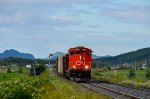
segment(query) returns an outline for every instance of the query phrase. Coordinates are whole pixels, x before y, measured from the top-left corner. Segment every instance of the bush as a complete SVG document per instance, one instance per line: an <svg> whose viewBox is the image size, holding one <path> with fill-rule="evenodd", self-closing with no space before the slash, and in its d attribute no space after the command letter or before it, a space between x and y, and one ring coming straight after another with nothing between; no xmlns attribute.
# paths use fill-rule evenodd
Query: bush
<svg viewBox="0 0 150 99"><path fill-rule="evenodd" d="M102 73L99 72L95 72L95 75L98 76L102 76Z"/></svg>
<svg viewBox="0 0 150 99"><path fill-rule="evenodd" d="M129 70L128 77L131 78L135 78L136 75L135 71L136 70L132 68Z"/></svg>
<svg viewBox="0 0 150 99"><path fill-rule="evenodd" d="M6 77L5 73L4 75L3 73L2 78L5 79Z"/></svg>
<svg viewBox="0 0 150 99"><path fill-rule="evenodd" d="M109 66L106 68L109 70L111 70L111 67Z"/></svg>
<svg viewBox="0 0 150 99"><path fill-rule="evenodd" d="M38 65L35 67L35 71L36 75L40 75L44 70L45 72L45 66L43 64L39 64L41 65ZM33 66L30 70L30 75L33 75L34 77L34 68Z"/></svg>
<svg viewBox="0 0 150 99"><path fill-rule="evenodd" d="M19 68L18 72L21 73L22 73L22 67L19 67Z"/></svg>
<svg viewBox="0 0 150 99"><path fill-rule="evenodd" d="M44 64L40 64L38 65L36 66L44 71L45 71L45 65Z"/></svg>
<svg viewBox="0 0 150 99"><path fill-rule="evenodd" d="M11 73L11 69L9 65L6 71L6 73Z"/></svg>
<svg viewBox="0 0 150 99"><path fill-rule="evenodd" d="M145 75L148 80L150 80L150 68L146 69Z"/></svg>
<svg viewBox="0 0 150 99"><path fill-rule="evenodd" d="M133 86L136 85L136 82L135 82L131 80L123 80L125 81L121 81L121 85L129 85Z"/></svg>

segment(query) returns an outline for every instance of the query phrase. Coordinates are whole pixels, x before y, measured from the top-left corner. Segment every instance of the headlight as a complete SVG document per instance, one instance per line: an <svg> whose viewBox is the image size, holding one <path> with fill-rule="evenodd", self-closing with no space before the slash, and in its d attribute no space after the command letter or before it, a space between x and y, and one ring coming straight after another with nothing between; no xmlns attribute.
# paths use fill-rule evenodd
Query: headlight
<svg viewBox="0 0 150 99"><path fill-rule="evenodd" d="M86 64L85 69L88 69L90 67L87 65Z"/></svg>
<svg viewBox="0 0 150 99"><path fill-rule="evenodd" d="M73 68L75 69L76 67L74 64Z"/></svg>

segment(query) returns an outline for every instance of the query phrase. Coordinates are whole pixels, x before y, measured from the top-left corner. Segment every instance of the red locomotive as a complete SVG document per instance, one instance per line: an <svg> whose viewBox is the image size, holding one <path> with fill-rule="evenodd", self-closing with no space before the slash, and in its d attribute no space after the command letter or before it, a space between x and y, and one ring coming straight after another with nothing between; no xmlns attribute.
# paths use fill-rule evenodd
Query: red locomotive
<svg viewBox="0 0 150 99"><path fill-rule="evenodd" d="M56 70L57 68L57 73L64 76L69 79L71 79L77 81L87 81L91 79L91 75L92 61L92 51L91 49L79 46L78 47L72 48L69 49L68 52L65 56L61 57L60 56L57 60Z"/></svg>

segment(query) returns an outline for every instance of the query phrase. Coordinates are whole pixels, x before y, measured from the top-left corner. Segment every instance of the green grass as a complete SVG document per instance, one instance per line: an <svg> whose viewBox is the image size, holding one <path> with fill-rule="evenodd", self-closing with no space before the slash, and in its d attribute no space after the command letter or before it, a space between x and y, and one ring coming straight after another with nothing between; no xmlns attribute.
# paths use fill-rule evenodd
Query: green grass
<svg viewBox="0 0 150 99"><path fill-rule="evenodd" d="M119 78L121 80L126 80L124 79L128 80L128 79L132 80L136 82L140 82L138 83L143 82L147 81L146 77L145 79L145 71L143 70L137 70L136 73L136 77L131 79L127 77L129 76L127 76L128 74L128 70L116 70L116 77L115 75L115 71L110 71L102 72L103 77L104 76L108 76L114 78Z"/></svg>
<svg viewBox="0 0 150 99"><path fill-rule="evenodd" d="M15 72L11 73L0 73L0 82L5 81L7 81L11 79L22 75L22 74Z"/></svg>
<svg viewBox="0 0 150 99"><path fill-rule="evenodd" d="M24 73L18 73L18 71L19 69L15 67L16 68L12 67L11 68L12 73L6 73L7 68L0 69L0 82L5 81L7 81L13 78L23 75L28 75L28 70L24 68L22 68L23 72Z"/></svg>
<svg viewBox="0 0 150 99"><path fill-rule="evenodd" d="M136 77L134 78L130 78L127 76L129 71L130 70L117 70L116 75L115 77L115 71L103 71L93 70L92 72L92 76L97 79L102 81L116 84L125 85L132 85L136 87L143 87L150 88L150 82L149 82L147 78L146 80L145 74L145 70L136 70Z"/></svg>
<svg viewBox="0 0 150 99"><path fill-rule="evenodd" d="M57 75L50 71L49 76L49 78L50 80L48 85L44 87L45 91L45 94L42 95L42 98L45 99L106 99L111 98L106 96L105 96L101 94L97 94L93 92L88 92L82 89L79 85L74 82L69 82L69 83L64 81L60 79Z"/></svg>
<svg viewBox="0 0 150 99"><path fill-rule="evenodd" d="M6 76L9 76L8 81L4 81L0 82L0 99L38 99L106 99L111 98L100 94L97 94L93 92L89 92L79 86L79 85L72 81L67 82L59 78L54 72L50 71L46 71L40 75L35 77L27 75L22 75L16 72L12 73L7 73Z"/></svg>
<svg viewBox="0 0 150 99"><path fill-rule="evenodd" d="M0 82L0 99L33 99L31 98L36 99L40 99L41 95L45 92L44 91L43 85L44 87L49 81L48 76L48 72L45 72L43 73L39 76L34 77L32 76L26 75L16 76L16 77L11 79L11 80Z"/></svg>

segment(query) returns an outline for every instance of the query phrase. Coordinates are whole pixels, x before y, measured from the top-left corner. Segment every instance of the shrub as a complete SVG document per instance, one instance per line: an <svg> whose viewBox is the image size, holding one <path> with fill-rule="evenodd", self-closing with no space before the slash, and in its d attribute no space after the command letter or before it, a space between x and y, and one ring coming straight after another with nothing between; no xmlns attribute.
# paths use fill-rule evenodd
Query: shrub
<svg viewBox="0 0 150 99"><path fill-rule="evenodd" d="M36 66L44 71L45 71L45 65L44 64L40 64L38 65Z"/></svg>
<svg viewBox="0 0 150 99"><path fill-rule="evenodd" d="M109 66L106 68L109 70L111 70L111 67Z"/></svg>
<svg viewBox="0 0 150 99"><path fill-rule="evenodd" d="M7 77L6 76L4 73L2 76L3 79Z"/></svg>
<svg viewBox="0 0 150 99"><path fill-rule="evenodd" d="M146 69L145 75L148 80L150 80L150 68Z"/></svg>
<svg viewBox="0 0 150 99"><path fill-rule="evenodd" d="M42 64L35 66L35 71L36 75L40 75L41 73L45 71L45 66ZM34 76L34 68L33 66L30 70L30 75Z"/></svg>
<svg viewBox="0 0 150 99"><path fill-rule="evenodd" d="M9 65L6 71L6 73L11 73L11 69Z"/></svg>
<svg viewBox="0 0 150 99"><path fill-rule="evenodd" d="M129 71L128 76L130 78L135 78L136 74L134 69L132 67Z"/></svg>
<svg viewBox="0 0 150 99"><path fill-rule="evenodd" d="M133 86L137 83L131 80L123 80L125 81L121 81L121 85L129 85Z"/></svg>
<svg viewBox="0 0 150 99"><path fill-rule="evenodd" d="M19 68L18 72L21 73L22 73L22 67L19 67Z"/></svg>
<svg viewBox="0 0 150 99"><path fill-rule="evenodd" d="M102 76L102 73L99 72L95 72L95 75L98 76Z"/></svg>

